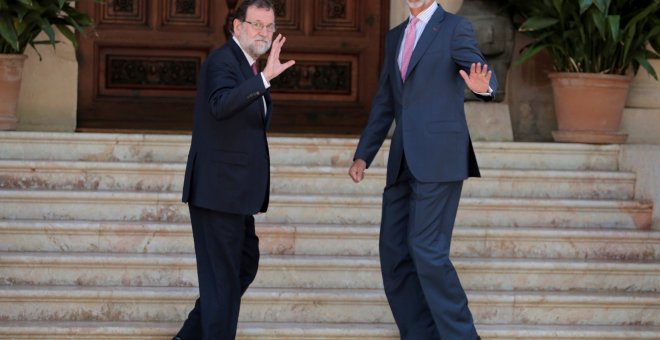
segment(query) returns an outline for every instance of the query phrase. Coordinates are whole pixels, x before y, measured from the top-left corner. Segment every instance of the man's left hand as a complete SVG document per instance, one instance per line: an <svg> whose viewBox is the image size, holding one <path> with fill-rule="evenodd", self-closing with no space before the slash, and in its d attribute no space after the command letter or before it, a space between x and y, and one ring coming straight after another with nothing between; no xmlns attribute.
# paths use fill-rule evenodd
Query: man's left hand
<svg viewBox="0 0 660 340"><path fill-rule="evenodd" d="M470 68L470 72L469 76L463 69L459 71L467 86L472 92L479 93L488 93L490 88L489 84L492 75L492 71L487 69L489 68L485 63L482 67L482 63L473 63Z"/></svg>

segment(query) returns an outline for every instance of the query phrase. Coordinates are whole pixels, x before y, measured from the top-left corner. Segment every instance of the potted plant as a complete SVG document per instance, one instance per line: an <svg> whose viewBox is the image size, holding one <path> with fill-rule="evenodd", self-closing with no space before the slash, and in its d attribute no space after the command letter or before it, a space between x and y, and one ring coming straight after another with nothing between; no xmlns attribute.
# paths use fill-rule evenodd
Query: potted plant
<svg viewBox="0 0 660 340"><path fill-rule="evenodd" d="M17 123L16 108L22 75L23 65L26 57L24 53L28 45L34 47L38 44L49 44L54 47L58 42L56 38L56 30L76 47L78 45L75 32L81 32L93 22L87 14L76 9L73 5L77 0L0 0L0 130L15 130ZM47 40L36 40L42 31L46 34Z"/></svg>
<svg viewBox="0 0 660 340"><path fill-rule="evenodd" d="M559 130L552 133L555 141L596 143L623 143L628 136L618 131L630 83L641 66L657 80L657 74L648 60L659 57L660 45L660 0L509 0L509 5L522 19L518 30L532 39L515 63L520 64L542 51L547 51L552 59L554 70L550 75Z"/></svg>

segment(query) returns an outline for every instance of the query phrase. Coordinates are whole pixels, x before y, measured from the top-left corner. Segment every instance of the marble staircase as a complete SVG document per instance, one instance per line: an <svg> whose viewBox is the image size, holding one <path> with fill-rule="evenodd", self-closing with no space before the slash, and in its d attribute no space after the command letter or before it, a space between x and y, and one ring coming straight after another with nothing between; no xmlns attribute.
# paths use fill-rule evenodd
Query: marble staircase
<svg viewBox="0 0 660 340"><path fill-rule="evenodd" d="M190 136L0 132L0 339L169 339L176 331L197 295L194 253L187 209L179 200ZM635 174L618 170L620 147L561 144L513 143L475 143L483 178L468 180L465 185L451 252L466 291L483 339L660 339L660 231L653 227L651 202L635 201ZM382 288L377 244L387 142L362 183L356 186L346 174L357 141L349 139L272 137L270 141L272 169L271 208L267 214L257 216L262 256L258 277L243 299L239 329L239 339L398 339Z"/></svg>

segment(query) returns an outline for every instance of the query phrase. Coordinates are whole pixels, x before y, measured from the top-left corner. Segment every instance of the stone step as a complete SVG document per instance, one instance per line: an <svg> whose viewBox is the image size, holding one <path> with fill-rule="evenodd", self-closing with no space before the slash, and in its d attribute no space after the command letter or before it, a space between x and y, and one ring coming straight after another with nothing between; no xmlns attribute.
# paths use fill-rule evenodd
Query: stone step
<svg viewBox="0 0 660 340"><path fill-rule="evenodd" d="M460 225L510 227L523 225L536 227L613 228L648 229L652 226L652 204L634 201L531 199L462 198L456 222ZM48 191L2 190L0 194L0 219L88 220L101 220L186 222L190 219L187 206L180 202L180 194L174 193ZM381 196L315 195L271 195L269 212L256 217L257 222L279 223L362 224L376 224L380 222L381 212Z"/></svg>
<svg viewBox="0 0 660 340"><path fill-rule="evenodd" d="M0 159L31 160L74 160L97 161L152 162L182 162L186 160L190 144L190 135L155 135L121 134L24 132L0 132ZM475 142L474 146L480 166L485 168L510 169L600 170L617 171L620 147L616 145L590 145L551 143L511 143ZM358 138L323 138L269 137L271 160L273 165L346 166L351 165ZM372 166L385 166L390 141L385 141Z"/></svg>
<svg viewBox="0 0 660 340"><path fill-rule="evenodd" d="M636 176L632 173L597 171L558 171L481 169L482 178L469 178L463 186L462 197L521 198L549 198L630 200L634 198ZM273 168L273 178L271 184L271 194L297 194L301 195L320 194L381 195L386 182L386 169L380 166L368 169L364 180L357 185L351 181L347 174L347 168L327 167L278 166Z"/></svg>
<svg viewBox="0 0 660 340"><path fill-rule="evenodd" d="M25 339L88 339L92 340L129 339L141 340L154 339L164 340L169 339L177 332L181 325L179 322L104 322L90 321L68 322L38 322L13 321L0 324L0 339L14 340ZM389 340L400 339L395 325L386 323L270 323L240 322L238 328L237 340ZM616 339L660 339L660 327L620 326L573 326L551 325L491 325L477 324L476 327L482 339L597 339L601 340Z"/></svg>
<svg viewBox="0 0 660 340"><path fill-rule="evenodd" d="M92 190L114 191L181 192L185 163L140 163L61 161L32 161L0 160L0 189L13 189ZM467 180L462 192L464 197L566 198L574 199L617 199L626 200L634 198L635 175L631 173L596 171L556 171L483 169L481 178ZM356 186L349 178L345 167L310 166L293 166L277 165L272 167L271 194L338 194L377 195L382 193L385 181L385 168L379 167L369 169L365 181Z"/></svg>
<svg viewBox="0 0 660 340"><path fill-rule="evenodd" d="M86 286L183 287L197 286L196 258L191 254L169 255L114 253L51 253L47 252L31 253L0 253L0 283L5 285L72 286ZM466 289L477 290L522 290L583 291L592 290L657 292L660 288L660 262L616 262L571 260L454 258L453 262ZM273 288L382 288L379 258L366 256L337 256L267 255L261 257L258 275L252 287Z"/></svg>
<svg viewBox="0 0 660 340"><path fill-rule="evenodd" d="M180 321L185 318L197 296L197 288L165 288L153 287L137 288L115 287L34 287L10 286L3 287L0 296L0 320L9 321ZM547 324L570 325L623 325L660 326L660 295L656 293L604 293L501 291L467 291L475 321L484 324ZM276 289L250 288L242 298L240 321L249 322L276 322L389 323L393 321L384 293L379 289Z"/></svg>
<svg viewBox="0 0 660 340"><path fill-rule="evenodd" d="M624 261L645 261L660 260L660 231L591 229L501 228L456 226L453 235L452 256L467 257L532 258L551 258ZM11 252L119 252L153 254L166 253L190 253L194 252L190 223L67 221L17 220L0 220L0 251ZM260 238L260 250L262 254L333 255L337 256L348 255L378 255L379 225L315 225L295 224L287 225L257 224L257 233Z"/></svg>
<svg viewBox="0 0 660 340"><path fill-rule="evenodd" d="M660 231L589 229L555 229L515 227L511 228L471 227L458 225L453 230L451 256L498 258L544 258L634 261L650 261L660 259ZM348 255L378 255L379 226L337 226L301 225L296 227L294 244L295 254L321 255L325 254Z"/></svg>

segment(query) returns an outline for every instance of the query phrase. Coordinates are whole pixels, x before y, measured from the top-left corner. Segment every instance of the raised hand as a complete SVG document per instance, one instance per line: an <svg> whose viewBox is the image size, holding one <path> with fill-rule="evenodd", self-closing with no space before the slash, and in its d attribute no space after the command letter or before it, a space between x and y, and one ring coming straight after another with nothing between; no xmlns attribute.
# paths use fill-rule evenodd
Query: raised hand
<svg viewBox="0 0 660 340"><path fill-rule="evenodd" d="M287 39L280 34L274 39L267 61L266 65L263 70L263 74L267 81L270 81L295 64L295 60L290 60L283 64L279 61L281 49L283 45L286 40Z"/></svg>
<svg viewBox="0 0 660 340"><path fill-rule="evenodd" d="M470 90L476 93L485 93L489 92L489 85L490 79L492 75L492 71L488 70L488 66L486 64L476 63L478 64L473 63L470 68L470 72L469 76L463 69L459 71L467 86Z"/></svg>

